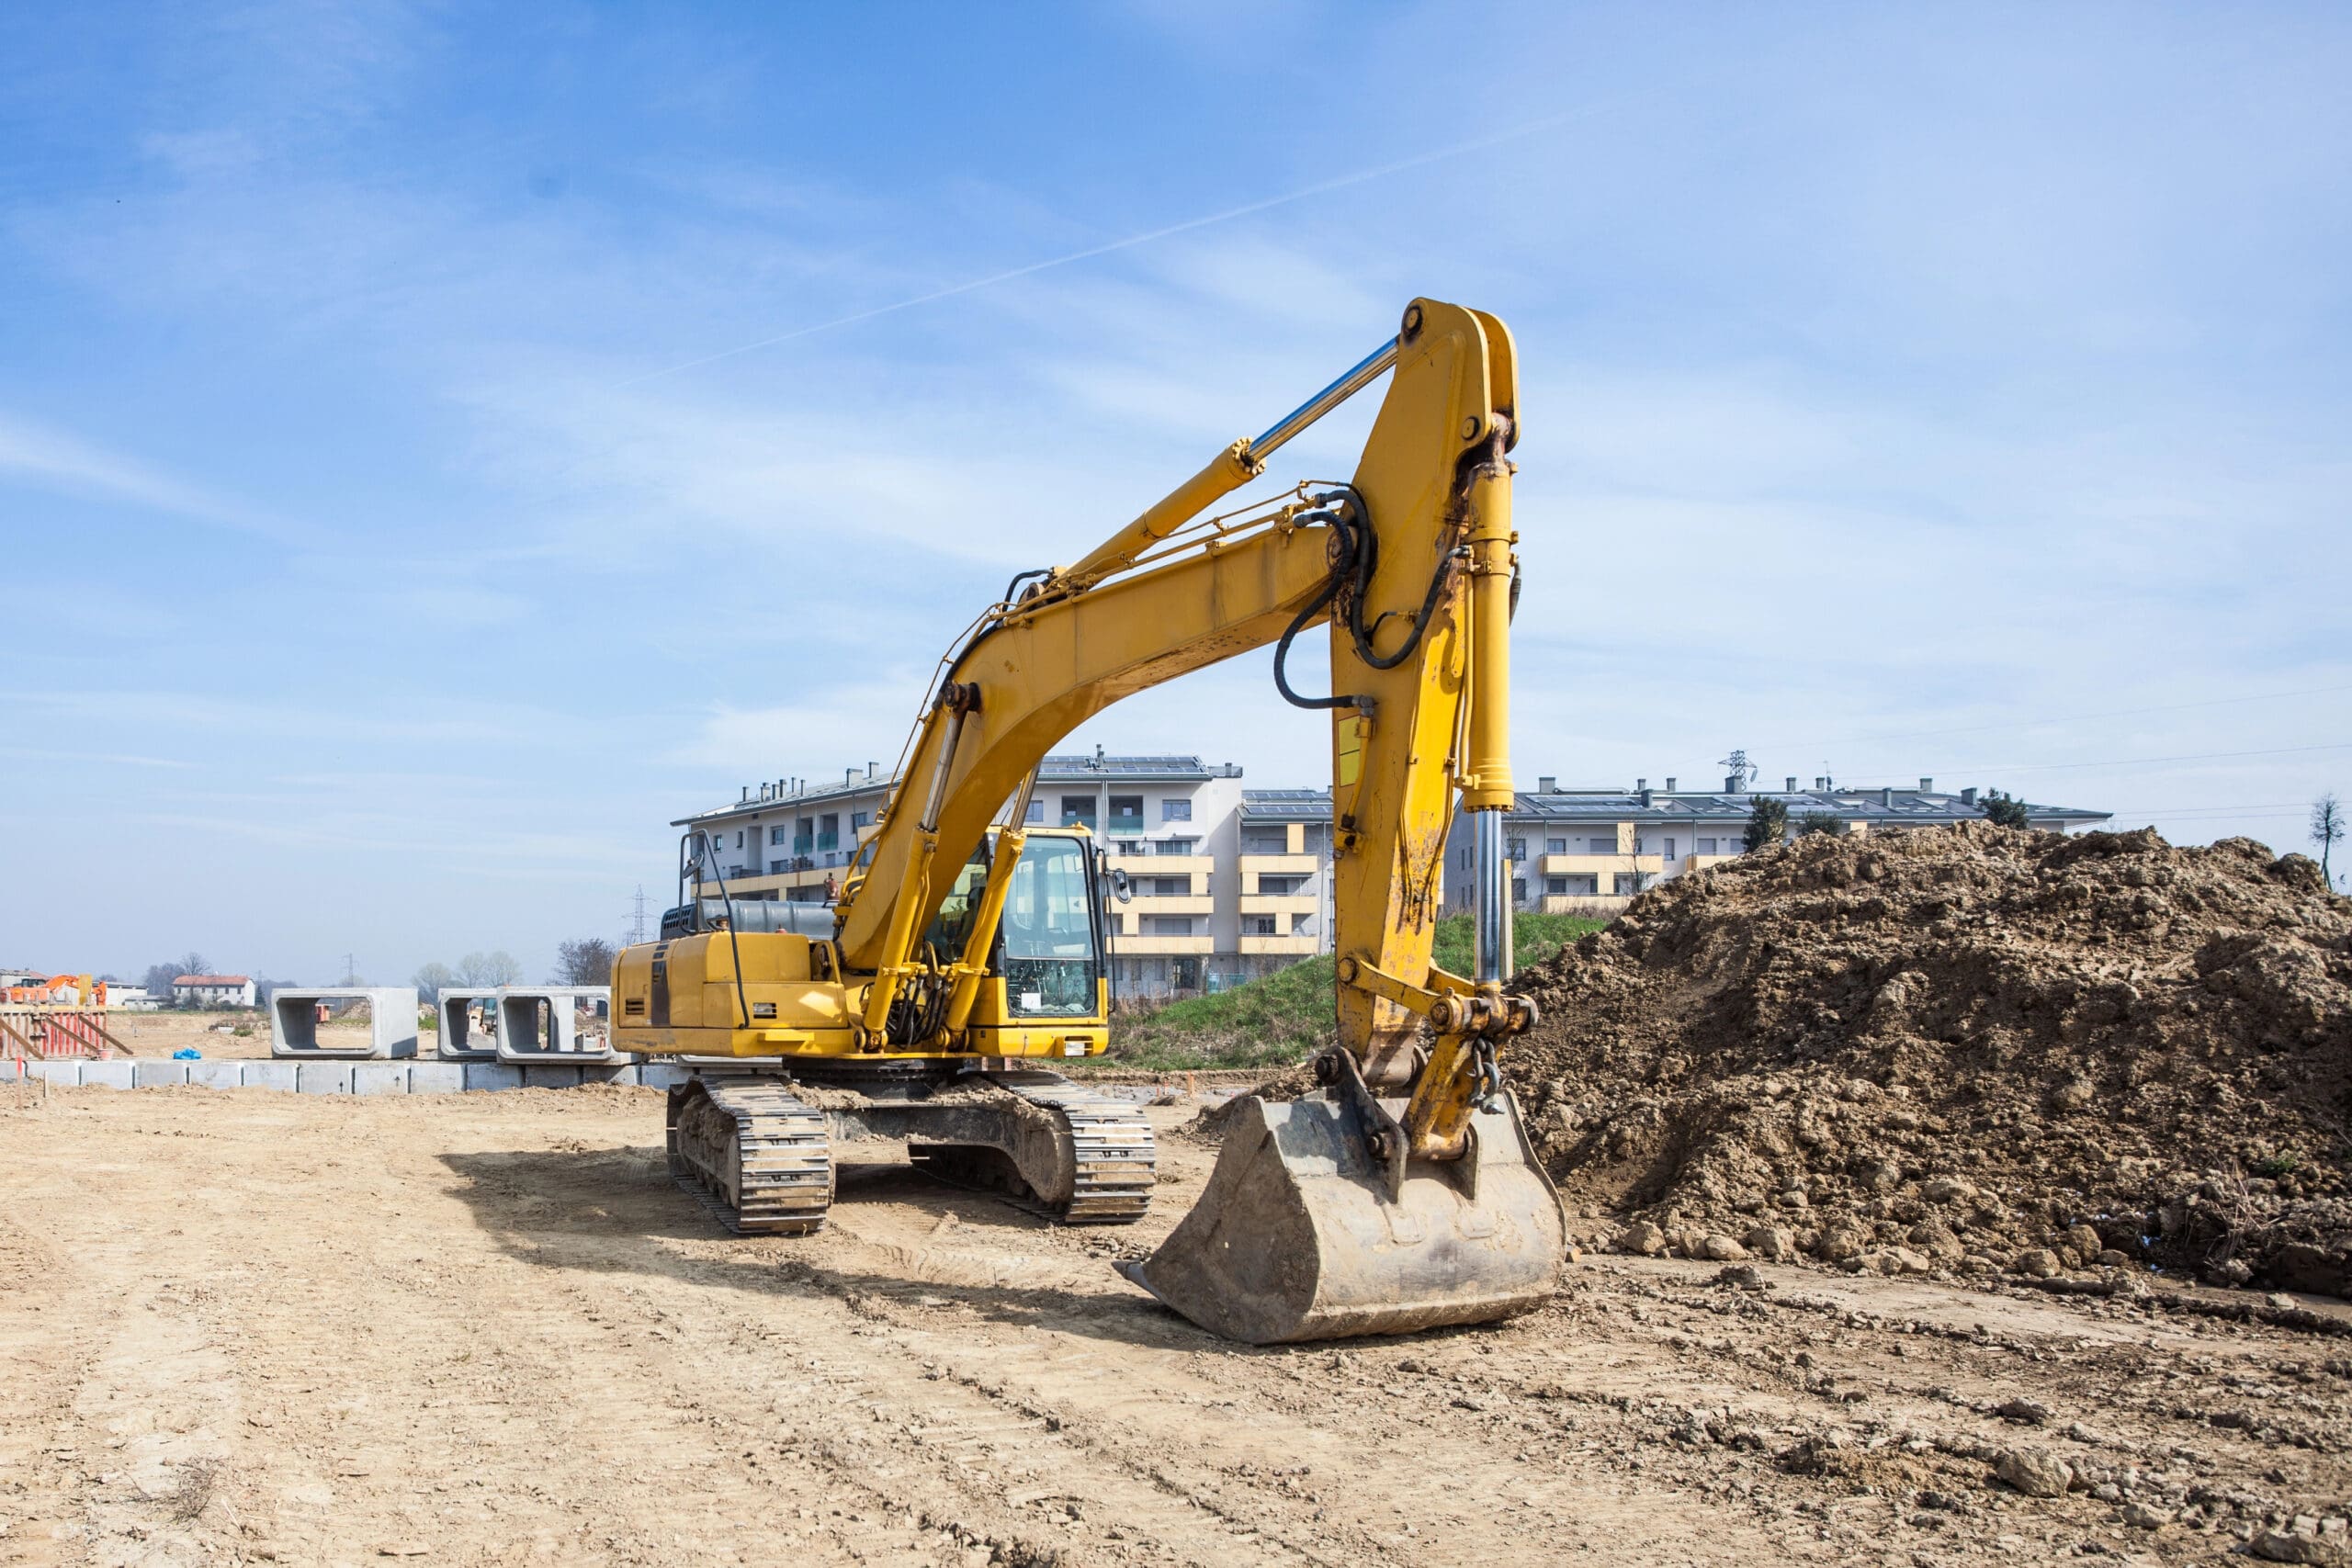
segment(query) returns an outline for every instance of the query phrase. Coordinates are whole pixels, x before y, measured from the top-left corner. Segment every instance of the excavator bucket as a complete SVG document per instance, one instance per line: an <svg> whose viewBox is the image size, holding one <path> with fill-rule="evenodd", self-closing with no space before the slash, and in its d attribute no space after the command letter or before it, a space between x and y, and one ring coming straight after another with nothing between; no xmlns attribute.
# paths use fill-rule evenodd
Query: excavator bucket
<svg viewBox="0 0 2352 1568"><path fill-rule="evenodd" d="M1221 1336L1253 1344L1296 1342L1486 1322L1525 1313L1547 1300L1565 1248L1565 1224L1557 1192L1535 1158L1509 1093L1472 1118L1471 1152L1456 1161L1375 1160L1368 1150L1367 1114L1333 1089L1287 1103L1267 1103L1252 1096L1235 1102L1216 1166L1198 1203L1151 1257L1121 1271L1183 1316ZM1406 1102L1383 1100L1377 1120L1393 1129Z"/></svg>

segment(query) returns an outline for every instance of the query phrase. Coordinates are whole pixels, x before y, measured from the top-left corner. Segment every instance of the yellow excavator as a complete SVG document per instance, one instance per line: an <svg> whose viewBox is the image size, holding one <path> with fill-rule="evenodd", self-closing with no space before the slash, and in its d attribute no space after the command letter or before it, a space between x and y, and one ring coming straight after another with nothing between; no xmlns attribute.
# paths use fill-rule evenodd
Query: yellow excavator
<svg viewBox="0 0 2352 1568"><path fill-rule="evenodd" d="M1319 1089L1291 1103L1239 1102L1204 1196L1153 1255L1124 1271L1170 1307L1218 1335L1268 1344L1490 1321L1546 1299L1566 1241L1562 1212L1498 1069L1497 1053L1534 1021L1533 1004L1512 992L1502 814L1514 800L1508 752L1509 630L1518 588L1509 454L1520 433L1513 343L1498 318L1418 299L1394 338L1257 438L1240 441L1076 563L1020 575L945 655L885 807L831 906L734 898L690 834L680 862L690 893L664 919L661 941L625 949L615 968L615 1045L686 1063L690 1078L669 1092L668 1148L673 1174L740 1233L805 1234L820 1227L834 1193L834 1150L874 1141L905 1145L912 1162L954 1180L987 1184L1068 1223L1130 1223L1145 1213L1155 1180L1152 1131L1138 1108L1052 1072L1046 1060L1100 1055L1107 1046L1109 902L1125 891L1085 831L1027 826L1039 765L1058 740L1117 699L1271 643L1280 694L1331 723L1338 1043L1313 1064ZM1385 373L1391 381L1354 474L1212 513L1285 443ZM1476 972L1456 976L1430 961L1456 796L1474 831ZM1286 671L1294 639L1328 626L1332 692L1302 696Z"/></svg>

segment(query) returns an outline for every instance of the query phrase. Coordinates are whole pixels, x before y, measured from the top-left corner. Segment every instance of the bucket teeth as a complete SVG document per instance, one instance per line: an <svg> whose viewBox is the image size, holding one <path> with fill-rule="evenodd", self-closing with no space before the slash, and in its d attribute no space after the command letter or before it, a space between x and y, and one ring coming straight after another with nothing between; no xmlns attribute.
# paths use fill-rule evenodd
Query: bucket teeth
<svg viewBox="0 0 2352 1568"><path fill-rule="evenodd" d="M670 1091L667 1135L668 1164L673 1178L731 1231L742 1235L808 1235L821 1228L835 1189L827 1119L821 1111L799 1102L781 1080L695 1079Z"/></svg>

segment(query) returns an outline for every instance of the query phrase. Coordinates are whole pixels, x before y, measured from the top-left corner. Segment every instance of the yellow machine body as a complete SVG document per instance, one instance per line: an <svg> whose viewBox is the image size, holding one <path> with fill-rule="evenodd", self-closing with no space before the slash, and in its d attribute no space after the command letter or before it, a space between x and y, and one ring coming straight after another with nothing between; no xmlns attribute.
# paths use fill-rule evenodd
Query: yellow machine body
<svg viewBox="0 0 2352 1568"><path fill-rule="evenodd" d="M1521 434L1515 349L1495 316L1423 298L1408 304L1394 339L1257 438L1238 442L1073 564L1032 573L951 649L903 754L892 795L842 882L829 938L719 930L628 950L616 973L616 1044L634 1052L782 1060L1070 1055L1102 1051L1107 1000L1099 981L1073 996L1065 969L1046 971L1069 1017L1041 1017L1023 972L1107 957L1097 863L1084 836L1026 829L1027 804L1048 750L1110 704L1269 644L1284 699L1326 716L1331 743L1338 1048L1317 1061L1323 1090L1242 1122L1197 1209L1132 1277L1196 1322L1261 1343L1488 1320L1544 1300L1566 1239L1563 1218L1496 1068L1496 1054L1534 1019L1527 998L1510 993L1507 879L1498 826L1514 799L1509 752L1509 629L1518 579L1508 453ZM1309 483L1218 515L1207 509L1262 473L1272 452L1357 390L1394 372L1351 479L1317 492ZM1458 805L1477 828L1477 961L1472 976L1449 975L1431 962L1450 826ZM1283 660L1295 637L1328 627L1331 692L1304 696L1288 686ZM1089 900L1083 932L1069 900Z"/></svg>

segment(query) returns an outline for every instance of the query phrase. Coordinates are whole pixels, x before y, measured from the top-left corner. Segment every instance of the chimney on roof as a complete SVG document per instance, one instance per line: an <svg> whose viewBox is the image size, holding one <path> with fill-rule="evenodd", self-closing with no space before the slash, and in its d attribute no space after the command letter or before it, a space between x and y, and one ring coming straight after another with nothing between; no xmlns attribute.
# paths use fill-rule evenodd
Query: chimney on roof
<svg viewBox="0 0 2352 1568"><path fill-rule="evenodd" d="M1746 780L1743 774L1736 773L1726 775L1724 784L1724 793L1735 795L1745 793L1746 787Z"/></svg>
<svg viewBox="0 0 2352 1568"><path fill-rule="evenodd" d="M1973 806L1977 803L1978 790L1976 786L1966 786L1961 792L1960 798L1963 805Z"/></svg>
<svg viewBox="0 0 2352 1568"><path fill-rule="evenodd" d="M1880 792L1882 808L1889 808L1893 807L1894 791L1892 786L1883 786Z"/></svg>
<svg viewBox="0 0 2352 1568"><path fill-rule="evenodd" d="M866 775L869 780L876 778L878 768L878 761L869 761L866 766Z"/></svg>
<svg viewBox="0 0 2352 1568"><path fill-rule="evenodd" d="M856 773L855 767L853 765L845 767L844 775L844 785L848 784L854 780Z"/></svg>
<svg viewBox="0 0 2352 1568"><path fill-rule="evenodd" d="M1556 784L1556 777L1553 775L1540 775L1538 779L1538 794L1547 795L1557 793Z"/></svg>
<svg viewBox="0 0 2352 1568"><path fill-rule="evenodd" d="M1933 792L1933 779L1929 776L1922 776L1919 781L1919 794L1928 794Z"/></svg>
<svg viewBox="0 0 2352 1568"><path fill-rule="evenodd" d="M1814 789L1818 792L1827 790L1829 779L1825 775L1816 775L1814 781Z"/></svg>
<svg viewBox="0 0 2352 1568"><path fill-rule="evenodd" d="M1796 794L1798 781L1796 775L1785 776L1785 788L1784 793ZM1817 778L1815 782L1816 789L1819 785L1820 782Z"/></svg>
<svg viewBox="0 0 2352 1568"><path fill-rule="evenodd" d="M1665 789L1669 795L1677 792L1677 779L1673 776L1667 776L1665 783Z"/></svg>
<svg viewBox="0 0 2352 1568"><path fill-rule="evenodd" d="M1645 793L1648 787L1646 778L1637 778L1635 787L1636 791Z"/></svg>
<svg viewBox="0 0 2352 1568"><path fill-rule="evenodd" d="M750 798L750 786L746 785L741 787L741 793L739 803L748 802Z"/></svg>

